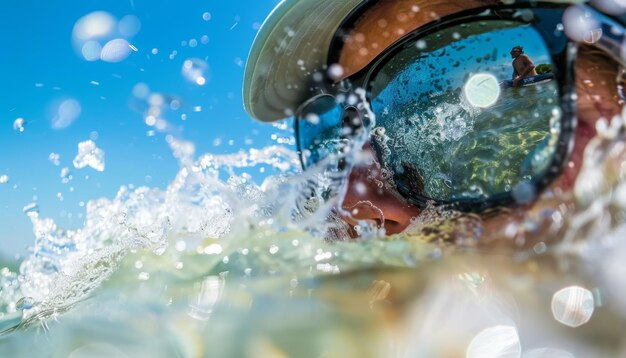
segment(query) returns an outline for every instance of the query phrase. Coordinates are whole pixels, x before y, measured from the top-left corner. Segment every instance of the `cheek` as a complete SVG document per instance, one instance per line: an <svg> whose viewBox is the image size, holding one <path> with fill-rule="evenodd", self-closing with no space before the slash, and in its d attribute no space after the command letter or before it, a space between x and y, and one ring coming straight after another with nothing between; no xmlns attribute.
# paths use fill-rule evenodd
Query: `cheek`
<svg viewBox="0 0 626 358"><path fill-rule="evenodd" d="M622 103L618 96L616 79L619 67L617 63L598 50L587 46L582 46L579 51L578 58L576 64L576 89L578 97L578 119L581 124L586 124L595 130L595 124L600 117L604 118L608 120L621 112Z"/></svg>
<svg viewBox="0 0 626 358"><path fill-rule="evenodd" d="M573 187L582 165L584 151L588 143L596 134L595 127L591 127L590 124L584 121L580 121L576 130L575 136L574 147L562 174L560 178L556 180L552 187L558 188L564 191L570 191Z"/></svg>

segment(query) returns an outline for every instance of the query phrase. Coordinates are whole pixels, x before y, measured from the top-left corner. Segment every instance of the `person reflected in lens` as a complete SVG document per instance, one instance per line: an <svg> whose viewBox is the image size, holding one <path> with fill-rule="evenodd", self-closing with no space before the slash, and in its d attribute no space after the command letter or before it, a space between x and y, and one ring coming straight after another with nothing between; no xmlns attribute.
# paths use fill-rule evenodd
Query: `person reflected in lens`
<svg viewBox="0 0 626 358"><path fill-rule="evenodd" d="M528 55L525 54L522 46L516 46L511 49L510 53L513 60L512 64L513 68L512 86L517 87L522 85L522 80L528 77L537 76L538 74L535 69L535 65Z"/></svg>
<svg viewBox="0 0 626 358"><path fill-rule="evenodd" d="M532 214L553 212L559 206L561 197L571 190L581 167L584 148L596 133L596 121L601 118L609 120L621 112L622 103L618 95L616 79L620 66L619 56L607 52L605 47L568 39L558 28L567 4L518 9L492 0L456 1L452 0L416 1L392 0L366 1L325 1L302 0L282 2L263 25L250 53L244 79L244 104L251 117L269 122L295 115L297 140L305 169L312 167L328 152L328 142L349 140L341 114L329 125L327 112L322 113L324 128L317 128L302 115L319 96L332 96L339 111L359 110L361 123L368 123L366 108L372 109L376 123L356 162L349 169L347 188L340 209L346 222L352 226L363 220L374 222L388 235L404 232L433 205L463 211L480 222L479 242L489 243L495 238L507 237L513 242L516 237L506 234L510 224ZM503 103L498 78L507 78L511 73L500 64L509 56L497 51L521 34L531 34L543 48L542 57L535 60L554 69L555 80L540 85L545 97L533 97L527 102ZM534 63L518 45L511 50L515 74L512 85L519 86L525 78L537 75ZM356 92L343 89L346 82L366 90L365 101L345 103ZM322 89L313 83L319 83L324 72L329 73L330 85ZM514 16L519 13L531 14L523 19ZM528 51L535 44L525 42Z"/></svg>

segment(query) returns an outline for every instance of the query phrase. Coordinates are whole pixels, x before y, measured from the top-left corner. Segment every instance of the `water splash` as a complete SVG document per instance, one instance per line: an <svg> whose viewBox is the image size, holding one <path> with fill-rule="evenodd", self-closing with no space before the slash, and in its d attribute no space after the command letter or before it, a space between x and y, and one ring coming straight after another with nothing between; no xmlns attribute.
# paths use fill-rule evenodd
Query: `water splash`
<svg viewBox="0 0 626 358"><path fill-rule="evenodd" d="M406 330L416 342L425 342L435 353L496 351L536 356L543 352L525 345L532 333L523 327L541 325L567 347L579 347L546 321L549 317L537 313L549 306L551 297L576 272L590 276L602 257L611 268L602 278L613 284L623 257L613 250L621 235L608 235L624 226L624 174L622 169L626 156L623 119L617 118L590 143L574 194L557 196L553 190L540 195L541 211L510 212L502 231L487 232L485 218L430 206L401 234L382 238L379 234L348 242L345 227L334 210L337 200L322 194L341 181L341 174L329 178L322 167L300 174L298 157L288 148L273 146L225 155L205 154L196 159L193 145L173 136L167 140L182 167L166 189L122 187L113 199L95 199L88 202L85 223L80 229L66 230L41 215L34 204L25 209L33 225L35 244L17 272L0 270L0 333L23 329L20 334L7 337L6 346L22 353L31 333L62 315L62 324L53 328L70 336L83 335L89 343L100 339L126 354L133 352L115 332L122 331L135 342L151 342L143 349L172 349L202 356L202 352L218 353L245 342L247 346L262 344L261 352L271 352L277 343L273 333L259 327L259 334L241 335L238 330L211 334L197 322L213 322L221 327L249 327L249 322L267 322L279 316L284 323L276 331L296 339L299 333L288 330L312 319L302 311L314 312L320 326L306 328L306 340L297 340L299 350L321 339L332 347L346 347L355 331L375 343L373 330L390 323L379 319L377 312L392 320L408 319ZM166 323L151 325L170 333L172 340L156 342L154 336L131 322L138 319L145 323L155 319ZM490 245L511 244L501 263L486 255L472 255ZM593 316L605 314L622 296L622 289L603 290L604 305ZM55 335L52 339L70 353L94 347ZM247 172L262 164L277 172L257 185ZM503 347L486 347L483 339L487 333L505 338ZM604 329L592 320L579 328L592 327L613 340L621 331ZM109 317L97 333L85 328L85 322L101 322L103 315ZM418 352L425 347L394 341L403 351ZM446 339L432 339L431 326L446 332ZM621 323L625 316L622 304L615 315ZM341 185L331 190L341 196ZM350 154L357 162L358 150ZM456 333L452 344L448 332Z"/></svg>
<svg viewBox="0 0 626 358"><path fill-rule="evenodd" d="M104 157L105 154L103 150L97 147L95 143L91 140L87 140L78 144L78 152L76 156L73 161L74 168L80 169L88 166L96 170L101 172L105 170ZM62 178L67 176L62 174Z"/></svg>

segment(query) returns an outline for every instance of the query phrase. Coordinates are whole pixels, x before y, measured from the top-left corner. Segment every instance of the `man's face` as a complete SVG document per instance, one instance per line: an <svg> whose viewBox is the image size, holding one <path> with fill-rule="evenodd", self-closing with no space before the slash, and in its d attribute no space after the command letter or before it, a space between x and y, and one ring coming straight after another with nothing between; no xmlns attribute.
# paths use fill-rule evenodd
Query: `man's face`
<svg viewBox="0 0 626 358"><path fill-rule="evenodd" d="M389 46L406 34L440 17L450 15L463 10L496 4L494 1L474 0L464 1L440 0L405 1L401 0L381 0L359 18L341 50L339 64L343 67L346 78L366 66ZM621 111L621 104L617 96L616 83L617 64L601 52L591 47L580 46L576 63L576 78L578 123L573 150L562 174L551 186L561 192L570 190L581 167L584 147L595 134L595 123L601 117L610 119ZM409 205L388 185L380 185L384 181L381 169L370 148L366 146L363 151L371 156L368 164L355 168L350 175L347 194L342 207L351 215L345 220L352 224L354 220L373 220L386 229L387 234L399 233L407 227L413 218L420 214L420 209ZM519 210L539 210L542 204L536 201L534 205ZM522 52L514 48L510 55L517 57Z"/></svg>
<svg viewBox="0 0 626 358"><path fill-rule="evenodd" d="M521 50L517 48L513 48L510 52L512 58L517 58L521 54Z"/></svg>

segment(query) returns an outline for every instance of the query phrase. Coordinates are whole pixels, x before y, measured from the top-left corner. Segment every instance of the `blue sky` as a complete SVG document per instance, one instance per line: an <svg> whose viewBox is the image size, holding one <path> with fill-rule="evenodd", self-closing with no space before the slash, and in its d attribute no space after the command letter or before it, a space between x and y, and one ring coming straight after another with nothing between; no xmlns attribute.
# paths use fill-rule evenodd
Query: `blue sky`
<svg viewBox="0 0 626 358"><path fill-rule="evenodd" d="M0 36L0 79L0 177L6 175L10 181L0 185L0 253L11 255L26 252L25 248L34 241L30 221L23 212L24 205L37 202L42 216L54 218L61 227L73 228L82 226L84 207L80 204L99 197L113 197L121 185L130 184L164 188L177 172L178 165L165 140L165 133L156 131L145 122L142 104L132 93L138 83L145 84L151 92L178 99L181 107L162 114L172 127L172 132L195 144L197 153L230 153L246 147L258 148L275 143L269 137L278 130L271 126L255 122L243 110L241 98L243 71L249 48L259 26L279 0L209 1L158 1L140 0L100 1L96 0L70 1L3 0L0 4L0 20L4 29ZM73 37L73 29L77 20L95 11L104 11L117 20L139 20L140 29L126 40L137 49L121 62L86 61ZM77 170L72 163L80 143L90 139L105 152L105 170L100 172L88 167ZM193 57L207 63L206 83L201 86L186 79L181 72L185 61ZM54 119L63 102L80 105L80 115L64 128L53 128ZM72 180L64 184L60 175L63 167L69 167ZM13 129L17 118L24 119L24 132ZM48 159L52 152L60 156L58 166Z"/></svg>

